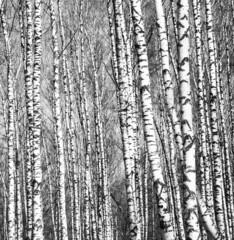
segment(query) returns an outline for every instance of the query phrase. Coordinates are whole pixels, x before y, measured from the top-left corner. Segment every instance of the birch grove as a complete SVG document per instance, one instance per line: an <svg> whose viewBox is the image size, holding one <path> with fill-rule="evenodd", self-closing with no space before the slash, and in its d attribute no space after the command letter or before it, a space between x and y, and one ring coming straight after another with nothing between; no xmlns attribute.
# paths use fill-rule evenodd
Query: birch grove
<svg viewBox="0 0 234 240"><path fill-rule="evenodd" d="M166 0L108 0L104 1L76 0L33 0L18 0L6 1L0 0L0 78L0 128L0 239L7 240L169 240L234 240L233 156L234 136L233 81L234 1Z"/></svg>

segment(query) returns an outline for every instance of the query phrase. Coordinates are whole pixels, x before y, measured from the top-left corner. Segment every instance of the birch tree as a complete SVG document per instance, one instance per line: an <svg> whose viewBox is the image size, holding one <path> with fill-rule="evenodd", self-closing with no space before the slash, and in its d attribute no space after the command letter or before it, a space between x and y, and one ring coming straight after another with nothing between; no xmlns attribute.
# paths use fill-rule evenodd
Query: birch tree
<svg viewBox="0 0 234 240"><path fill-rule="evenodd" d="M224 213L222 200L225 196L222 196L223 181L222 176L222 168L220 155L219 144L218 126L217 119L217 86L216 75L215 54L214 45L213 28L213 24L211 6L211 2L208 0L204 3L206 3L206 16L207 34L208 38L209 58L209 63L210 85L210 101L211 121L212 143L212 147L213 163L214 173L213 171L214 177L214 196L215 214L218 227L222 234L224 235L225 231L224 220Z"/></svg>
<svg viewBox="0 0 234 240"><path fill-rule="evenodd" d="M126 187L128 202L128 209L130 224L130 239L139 239L140 235L139 226L137 222L136 209L136 202L134 192L134 182L132 169L134 165L133 152L133 137L131 113L129 111L130 103L128 99L129 98L128 85L127 65L125 57L125 53L122 49L124 46L122 35L122 31L121 27L123 26L122 0L117 0L113 2L115 18L116 44L116 56L118 67L119 102L119 113L121 134L122 136L123 152L125 168L126 183Z"/></svg>
<svg viewBox="0 0 234 240"><path fill-rule="evenodd" d="M234 2L193 0L165 1L114 0L100 1L69 0L65 1L14 0L0 2L0 74L0 222L0 239L6 240L11 239L65 239L110 240L128 239L141 240L162 238L166 240L205 239L232 239L234 226L233 213L233 179L232 175L233 141L233 95L232 91L233 65L232 55Z"/></svg>
<svg viewBox="0 0 234 240"><path fill-rule="evenodd" d="M195 152L194 135L193 128L192 111L191 94L190 77L189 58L190 60L189 51L190 46L189 43L189 2L186 0L180 0L178 3L178 9L179 13L178 18L178 62L179 72L180 94L180 99L181 119L183 139L184 163L184 178L184 200L185 210L184 214L185 224L185 229L187 238L194 239L200 239L200 233L198 215L198 211L196 197L196 171Z"/></svg>
<svg viewBox="0 0 234 240"><path fill-rule="evenodd" d="M58 158L59 166L59 184L58 188L59 194L59 212L61 221L60 232L59 234L62 239L68 239L67 225L66 206L66 201L65 180L66 182L65 173L65 168L64 147L63 138L62 121L60 96L59 83L59 63L58 44L58 40L56 24L56 19L54 13L53 1L51 0L50 3L50 14L52 30L53 52L53 75L54 97L54 111L55 127L55 131L57 143Z"/></svg>
<svg viewBox="0 0 234 240"><path fill-rule="evenodd" d="M170 69L169 51L168 42L167 29L162 1L155 1L156 7L157 24L158 28L160 43L160 48L162 63L162 71L163 79L165 94L165 101L171 121L173 125L173 129L170 126L169 122L169 130L173 130L175 138L177 145L179 149L180 154L182 150L182 141L180 121L179 120L175 109L174 96L173 84L171 76ZM174 190L176 207L178 222L178 226L179 230L178 232L180 239L184 239L185 237L181 207L180 198L180 191L176 174L176 164L171 162L171 171L173 186ZM172 141L171 146L172 153L171 160L173 161L175 158L175 154L174 147ZM183 160L182 163L183 165Z"/></svg>
<svg viewBox="0 0 234 240"><path fill-rule="evenodd" d="M41 71L41 65L42 45L41 40L42 36L41 23L41 0L36 0L35 3L34 33L34 64L33 69L34 67L33 78L33 164L32 168L33 172L33 235L32 239L38 240L40 239L44 240L43 229L43 214L41 192L42 177L41 148L41 106L40 93Z"/></svg>
<svg viewBox="0 0 234 240"><path fill-rule="evenodd" d="M8 170L8 199L7 208L8 212L7 214L8 220L7 227L8 239L16 239L16 228L15 221L16 223L15 200L15 169L16 171L15 164L14 143L15 139L14 112L15 111L14 107L15 103L13 82L12 65L11 55L10 42L9 36L7 30L7 26L6 19L2 5L2 1L0 1L0 8L1 22L4 35L4 39L6 51L7 69L7 87L8 109L8 122L7 131L8 153L8 158L7 162Z"/></svg>
<svg viewBox="0 0 234 240"><path fill-rule="evenodd" d="M159 211L159 217L160 225L162 229L165 239L174 239L174 233L171 221L171 218L168 206L168 198L167 189L164 182L160 160L156 144L153 122L152 103L151 99L150 86L150 82L148 64L148 59L145 40L145 35L143 21L142 17L141 2L136 0L131 0L132 15L136 45L139 75L140 87L140 96L143 116L143 120L144 134L148 153L148 157L151 167L153 173L153 177L156 190L157 199L157 203Z"/></svg>
<svg viewBox="0 0 234 240"><path fill-rule="evenodd" d="M28 128L27 151L27 169L26 173L27 179L27 236L30 240L32 237L33 220L32 209L32 163L33 131L32 133L33 125L33 79L32 81L33 73L33 51L32 47L33 41L33 33L32 10L32 6L30 1L26 1L26 9L27 29L26 56L26 60L25 83L26 106L27 114Z"/></svg>

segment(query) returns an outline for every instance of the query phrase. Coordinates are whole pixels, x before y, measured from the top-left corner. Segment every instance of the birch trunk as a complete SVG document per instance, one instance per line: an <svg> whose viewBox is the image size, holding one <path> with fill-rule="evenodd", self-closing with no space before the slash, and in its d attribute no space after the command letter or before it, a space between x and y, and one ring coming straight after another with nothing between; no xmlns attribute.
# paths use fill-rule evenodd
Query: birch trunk
<svg viewBox="0 0 234 240"><path fill-rule="evenodd" d="M182 149L182 140L180 122L177 116L176 109L175 111L174 95L173 84L170 71L170 63L169 48L167 32L167 28L164 11L162 1L155 1L156 7L156 18L159 35L160 43L160 49L162 65L162 73L164 86L165 98L165 102L168 112L170 119L168 123L169 132L174 133L176 142L180 152ZM175 161L175 152L172 139L168 140L171 141L170 147L172 156L170 157L171 161L170 165L171 167L172 185L174 190L173 194L176 200L176 213L178 222L178 231L180 239L185 239L185 235L183 223L181 203L180 202L180 191L177 178L176 171L177 167ZM170 126L171 122L173 124L172 129Z"/></svg>
<svg viewBox="0 0 234 240"><path fill-rule="evenodd" d="M191 94L190 77L189 58L190 60L189 51L190 46L189 41L189 4L188 0L180 0L178 3L178 9L179 13L178 18L178 54L179 56L178 61L179 71L180 93L180 106L181 110L182 132L183 136L184 168L184 204L185 208L184 213L185 224L186 238L196 240L201 238L198 217L198 210L196 198L196 170L195 153L195 149L193 127L192 115Z"/></svg>
<svg viewBox="0 0 234 240"><path fill-rule="evenodd" d="M219 144L218 124L217 119L217 86L216 77L215 54L214 45L213 28L213 24L211 4L210 0L206 0L206 20L208 40L209 56L209 62L210 84L210 101L211 121L212 143L212 153L213 157L214 175L214 196L215 214L218 227L222 234L224 235L225 231L224 218L224 213L222 199L225 196L222 196L222 189L223 185L221 157L220 155Z"/></svg>
<svg viewBox="0 0 234 240"><path fill-rule="evenodd" d="M66 201L65 180L66 182L65 175L65 164L64 149L63 136L62 125L61 104L59 86L59 63L58 44L56 24L56 20L55 18L53 4L52 0L50 2L50 14L52 30L53 53L53 76L54 98L54 103L55 107L54 111L54 115L57 145L58 157L59 172L58 176L59 180L59 184L58 188L59 194L59 217L61 225L59 229L59 235L61 239L66 240L68 239L67 225L66 206Z"/></svg>
<svg viewBox="0 0 234 240"><path fill-rule="evenodd" d="M33 36L32 10L31 1L27 0L26 3L26 11L27 27L27 31L26 54L26 61L25 84L26 106L28 126L27 145L27 153L26 164L27 168L26 172L27 182L27 238L32 240L33 218L32 220L33 215L32 204L32 164L33 142L33 131L32 133L33 125L33 79L32 81L33 75L33 54L32 50Z"/></svg>
<svg viewBox="0 0 234 240"><path fill-rule="evenodd" d="M7 30L6 20L2 4L0 0L0 10L1 22L3 30L5 46L6 48L7 70L7 88L8 108L8 112L7 138L8 148L7 146L8 154L7 168L8 170L8 187L7 218L8 219L7 226L7 234L9 240L13 240L17 237L16 232L16 227L15 223L16 223L15 200L15 174L16 168L15 163L14 144L15 140L14 111L15 111L14 106L15 102L14 95L14 87L12 69L11 55L10 48L10 41Z"/></svg>
<svg viewBox="0 0 234 240"><path fill-rule="evenodd" d="M162 229L165 240L174 239L174 232L171 219L168 203L168 197L167 188L165 184L162 172L161 162L159 156L156 144L156 139L153 122L152 103L150 89L150 81L149 72L147 51L146 47L144 27L142 16L141 1L135 0L131 0L132 17L133 21L136 44L137 57L139 74L140 86L140 96L142 108L143 118L144 133L147 149L149 162L152 170L157 199L157 203L159 212L159 216L160 226Z"/></svg>
<svg viewBox="0 0 234 240"><path fill-rule="evenodd" d="M220 136L222 143L221 148L223 153L223 157L222 161L223 169L222 167L223 174L224 184L223 182L224 187L225 199L224 197L223 201L227 200L224 203L225 206L226 204L227 212L225 210L225 218L229 227L230 228L225 231L229 231L231 236L232 236L232 230L233 214L234 210L233 199L233 187L231 170L228 141L226 128L225 124L224 113L224 105L223 86L223 82L221 74L221 65L220 54L216 53L216 58L217 80L217 88L218 104L220 112L220 125L221 131ZM220 52L217 48L216 52ZM226 228L228 228L227 225Z"/></svg>
<svg viewBox="0 0 234 240"><path fill-rule="evenodd" d="M46 167L47 169L48 174L48 178L49 182L48 181L49 189L49 198L50 202L51 214L53 230L53 234L55 239L58 239L56 227L55 216L55 209L54 207L53 196L52 181L51 176L52 172L51 167L51 163L49 163L48 151L45 138L43 137L42 141L43 143L43 147L45 150Z"/></svg>
<svg viewBox="0 0 234 240"><path fill-rule="evenodd" d="M42 37L41 22L41 0L35 0L34 33L34 61L33 84L33 239L38 240L44 240L43 229L44 228L43 221L43 217L42 198L41 194L42 184L42 179L41 146L41 103L40 94L41 72L41 65L42 45L41 41Z"/></svg>
<svg viewBox="0 0 234 240"><path fill-rule="evenodd" d="M144 173L143 177L144 191L144 238L142 239L147 240L148 238L148 213L148 181L148 158L147 153L145 150L144 165Z"/></svg>
<svg viewBox="0 0 234 240"><path fill-rule="evenodd" d="M227 60L227 76L228 94L228 99L229 103L228 107L230 116L229 121L229 125L231 134L230 139L230 144L231 148L230 153L230 157L233 157L233 149L234 143L233 134L234 130L233 123L233 107L232 101L233 99L231 89L231 81L230 83L231 78L230 59L230 54L228 41L227 30L225 32L225 38L226 44L225 49ZM233 216L231 220L232 222L232 234L234 238L234 219ZM231 185L232 185L232 174L229 175ZM233 200L233 193L231 193L232 195L232 202ZM233 186L231 186L231 188L229 189L233 189ZM233 204L230 206L233 208ZM234 212L232 209L232 215ZM228 152L227 153L228 155Z"/></svg>
<svg viewBox="0 0 234 240"><path fill-rule="evenodd" d="M195 23L196 46L196 57L198 73L198 78L197 82L198 90L198 97L199 119L199 129L201 140L201 151L202 155L201 157L204 164L204 180L202 186L203 189L205 189L201 195L204 195L203 200L206 204L210 212L213 213L213 208L212 210L213 202L213 193L211 181L210 176L210 159L208 156L208 152L206 138L207 140L206 134L208 127L206 123L205 106L204 98L205 98L203 89L205 85L204 81L204 77L202 63L202 42L201 18L200 14L201 8L201 4L200 0L193 0L193 7Z"/></svg>
<svg viewBox="0 0 234 240"><path fill-rule="evenodd" d="M102 178L101 182L103 190L103 194L104 216L106 236L106 240L110 240L111 238L111 225L110 218L109 203L110 205L109 199L109 195L108 190L109 192L109 186L107 176L107 164L104 149L104 143L103 128L101 118L101 108L99 92L99 88L97 76L96 58L95 55L91 49L91 54L93 65L94 70L93 76L94 74L94 88L95 110L96 122L97 146L100 152L99 151L98 157L100 160L100 166L101 170L100 174Z"/></svg>
<svg viewBox="0 0 234 240"><path fill-rule="evenodd" d="M114 5L115 22L116 40L116 47L118 70L119 97L119 112L120 124L122 139L125 170L128 209L130 224L129 222L130 227L129 231L130 239L140 239L140 230L139 225L137 221L136 208L135 190L134 171L134 160L133 156L134 152L133 139L132 118L131 110L131 102L129 92L127 69L127 63L125 57L124 45L124 41L122 36L123 32L123 19L122 4L122 0L115 0L113 5Z"/></svg>

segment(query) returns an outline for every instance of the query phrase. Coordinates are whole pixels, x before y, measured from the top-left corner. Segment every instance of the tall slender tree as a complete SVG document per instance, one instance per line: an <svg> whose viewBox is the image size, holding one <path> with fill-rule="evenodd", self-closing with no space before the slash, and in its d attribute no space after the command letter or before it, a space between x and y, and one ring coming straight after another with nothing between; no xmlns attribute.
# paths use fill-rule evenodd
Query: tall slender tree
<svg viewBox="0 0 234 240"><path fill-rule="evenodd" d="M34 67L33 78L33 157L33 164L32 168L33 174L33 231L33 239L37 240L44 239L43 228L44 228L43 219L42 196L41 197L42 181L42 172L41 149L41 101L40 97L41 69L42 43L41 16L41 0L36 0L35 3L34 33L34 64L33 69Z"/></svg>
<svg viewBox="0 0 234 240"><path fill-rule="evenodd" d="M26 165L27 171L26 169L27 185L27 238L30 239L32 238L33 219L32 200L32 164L33 142L33 131L32 133L33 125L33 79L32 81L33 75L33 48L32 50L33 42L33 31L32 10L32 6L31 1L25 1L26 9L26 13L27 27L26 35L27 33L26 50L26 60L25 83L26 106L27 116L28 127L27 144L27 152Z"/></svg>
<svg viewBox="0 0 234 240"><path fill-rule="evenodd" d="M192 111L191 92L190 77L189 58L190 60L189 51L190 46L189 41L189 2L186 0L180 0L177 5L179 13L178 14L178 59L179 75L180 97L181 121L182 124L184 160L184 167L183 171L184 179L184 199L185 213L184 213L186 237L189 239L200 239L200 231L198 217L198 211L196 197L196 173L195 150L194 135L193 128Z"/></svg>
<svg viewBox="0 0 234 240"><path fill-rule="evenodd" d="M15 113L14 115L15 110L14 106L15 104L14 93L13 74L12 69L11 50L11 46L7 28L6 18L4 12L3 8L2 1L0 1L0 12L2 28L3 28L5 46L6 50L7 70L7 87L8 109L8 116L7 123L8 121L7 131L8 153L8 158L7 162L8 170L8 192L7 215L8 221L7 226L7 230L8 238L12 240L16 238L16 226L15 197L15 169L16 171L15 162L14 146L15 138L15 128L14 123Z"/></svg>
<svg viewBox="0 0 234 240"><path fill-rule="evenodd" d="M211 121L212 143L213 169L214 169L213 173L214 179L214 201L215 213L217 224L219 229L224 236L225 233L225 226L223 204L222 202L224 197L222 194L223 183L223 179L221 159L219 145L218 123L217 114L217 88L216 73L215 52L214 45L213 26L213 22L211 4L210 0L206 0L206 21L208 41L209 57L209 64L210 86L210 109L211 113L210 115Z"/></svg>
<svg viewBox="0 0 234 240"><path fill-rule="evenodd" d="M68 227L66 212L66 200L65 181L66 183L65 174L65 167L64 146L63 139L62 120L61 105L59 85L59 61L58 44L58 40L56 24L56 20L54 12L53 1L51 0L50 3L50 14L52 30L53 55L53 76L54 98L54 108L55 130L56 137L58 156L58 163L59 167L58 174L59 181L58 185L59 199L59 212L61 223L59 235L63 239L68 239L68 234L67 225Z"/></svg>
<svg viewBox="0 0 234 240"><path fill-rule="evenodd" d="M148 158L151 166L156 192L158 209L159 211L159 217L160 225L162 229L165 239L174 239L174 232L172 224L171 219L168 203L168 199L167 188L165 184L160 163L160 159L157 148L154 128L153 121L152 104L150 86L150 81L148 63L148 59L146 47L144 27L141 6L141 2L137 0L131 0L132 17L134 29L136 44L135 46L137 54L137 58L139 74L140 86L140 96L142 109L144 134L148 153Z"/></svg>
<svg viewBox="0 0 234 240"><path fill-rule="evenodd" d="M116 43L116 56L118 69L119 101L119 113L121 133L122 137L123 151L125 170L126 182L126 187L128 203L128 209L130 224L130 239L140 239L140 230L139 225L137 222L136 208L135 189L135 185L133 172L134 164L134 160L133 156L134 152L133 139L132 118L132 114L130 110L131 106L128 85L127 64L125 56L124 45L124 41L122 35L124 21L122 9L123 5L122 0L114 0L113 4L115 19Z"/></svg>

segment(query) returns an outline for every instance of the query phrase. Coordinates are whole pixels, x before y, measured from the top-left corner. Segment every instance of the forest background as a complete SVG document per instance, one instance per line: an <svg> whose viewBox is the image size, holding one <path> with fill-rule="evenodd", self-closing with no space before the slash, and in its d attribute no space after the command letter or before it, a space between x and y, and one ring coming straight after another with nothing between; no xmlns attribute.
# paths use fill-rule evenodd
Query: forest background
<svg viewBox="0 0 234 240"><path fill-rule="evenodd" d="M233 43L234 5L233 1L168 0L164 1L138 0L89 1L85 0L48 1L11 0L1 1L0 58L0 122L1 126L0 137L0 223L0 239L104 239L108 240L131 239L180 239L234 239L233 163L233 136L234 132L233 107Z"/></svg>

